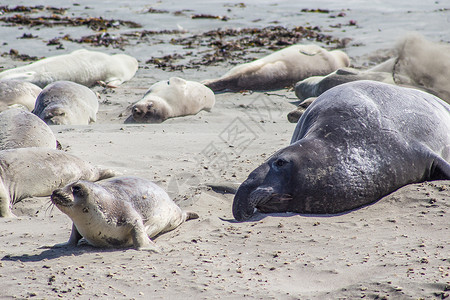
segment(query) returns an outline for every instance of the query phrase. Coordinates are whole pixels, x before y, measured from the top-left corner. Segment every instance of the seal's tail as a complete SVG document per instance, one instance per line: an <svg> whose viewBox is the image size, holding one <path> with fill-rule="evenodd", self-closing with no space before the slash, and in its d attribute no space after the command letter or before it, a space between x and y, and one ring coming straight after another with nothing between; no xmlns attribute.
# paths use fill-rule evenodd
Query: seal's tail
<svg viewBox="0 0 450 300"><path fill-rule="evenodd" d="M117 176L120 175L117 172L109 169L100 169L98 172L98 180L101 180Z"/></svg>

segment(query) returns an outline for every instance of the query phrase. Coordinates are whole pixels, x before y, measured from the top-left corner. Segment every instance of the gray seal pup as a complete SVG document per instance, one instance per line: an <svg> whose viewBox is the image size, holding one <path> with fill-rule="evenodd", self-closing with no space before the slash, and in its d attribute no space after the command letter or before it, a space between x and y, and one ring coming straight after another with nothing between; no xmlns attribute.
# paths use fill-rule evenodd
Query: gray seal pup
<svg viewBox="0 0 450 300"><path fill-rule="evenodd" d="M388 72L381 72L366 70L368 71L362 71L351 68L341 68L325 76L312 76L296 83L294 87L295 94L302 102L297 107L297 108L288 113L287 117L290 123L296 123L307 108L316 98L326 91L335 86L349 82L361 80L370 80L382 82L390 84L395 84L392 74ZM407 78L402 76L402 82L407 83L412 83Z"/></svg>
<svg viewBox="0 0 450 300"><path fill-rule="evenodd" d="M412 86L412 82L408 77L400 76L395 82L391 72L378 72L369 70L363 71L350 68L341 68L325 76L313 76L296 83L295 88L295 94L301 101L311 97L318 97L324 92L333 87L348 82L360 80L372 80L391 84L406 85Z"/></svg>
<svg viewBox="0 0 450 300"><path fill-rule="evenodd" d="M17 80L0 80L0 111L3 111L13 106L22 105L26 110L30 111L34 108L36 99L39 94L42 90L41 88L34 84L29 82Z"/></svg>
<svg viewBox="0 0 450 300"><path fill-rule="evenodd" d="M17 148L38 147L51 148L56 149L58 145L57 141L52 131L47 124L38 117L30 112L19 109L9 109L0 113L0 150L12 149Z"/></svg>
<svg viewBox="0 0 450 300"><path fill-rule="evenodd" d="M361 80L369 80L382 82L390 84L419 89L432 93L433 91L417 86L409 77L398 74L394 78L392 72L375 71L372 69L362 71L350 68L342 68L325 76L313 76L305 79L297 83L294 88L296 96L302 101L295 110L291 111L288 115L288 120L292 123L296 123L304 111L312 102L316 98L329 89L338 85L349 82Z"/></svg>
<svg viewBox="0 0 450 300"><path fill-rule="evenodd" d="M295 45L282 49L260 59L234 67L224 75L217 79L203 81L202 83L211 88L215 92L219 91L264 90L268 90L281 89L292 85L299 81L312 76L323 75L329 74L339 68L347 67L350 63L349 58L345 53L339 50L328 51L316 45L313 44L309 45Z"/></svg>
<svg viewBox="0 0 450 300"><path fill-rule="evenodd" d="M117 248L133 247L140 250L158 251L156 245L151 239L157 235L174 229L187 220L199 218L196 213L183 211L172 201L164 190L149 180L142 178L130 176L125 176L97 182L77 181L53 192L51 198L52 203L73 220L72 231L68 243L54 245L55 247L70 246L76 246L82 237L90 244L96 247Z"/></svg>
<svg viewBox="0 0 450 300"><path fill-rule="evenodd" d="M317 98L318 97L311 97L306 99L300 103L298 105L295 109L288 113L287 117L289 122L292 123L297 123L301 116L306 110Z"/></svg>
<svg viewBox="0 0 450 300"><path fill-rule="evenodd" d="M72 81L89 87L94 85L101 81L110 86L117 86L133 77L138 69L138 63L135 58L125 54L120 54L110 55L95 51L89 51L84 49L80 49L68 54L59 55L42 59L31 64L10 69L0 72L0 79L14 79L31 82L43 88L49 84L56 81Z"/></svg>
<svg viewBox="0 0 450 300"><path fill-rule="evenodd" d="M371 81L357 81L336 86L324 93L315 100L298 121L290 145L278 151L252 172L239 188L234 198L232 211L236 220L241 221L249 220L256 210L263 212L289 212L323 214L335 214L370 204L386 195L407 184L438 179L450 179L450 106L439 98L419 90Z"/></svg>
<svg viewBox="0 0 450 300"><path fill-rule="evenodd" d="M12 149L0 151L0 217L14 217L11 211L11 207L16 203L28 197L50 196L55 189L62 187L71 182L82 179L85 180L95 181L115 176L115 172L110 170L92 166L91 164L75 156L56 149L42 148L33 147L35 148L24 148Z"/></svg>
<svg viewBox="0 0 450 300"><path fill-rule="evenodd" d="M57 81L44 88L36 100L35 107L32 112L49 125L86 125L96 121L96 115L99 107L98 98L94 92L87 87L83 85L68 81Z"/></svg>
<svg viewBox="0 0 450 300"><path fill-rule="evenodd" d="M135 122L142 123L160 123L169 118L196 114L202 110L209 111L212 109L215 103L215 96L211 89L200 83L192 81L187 81L178 77L172 77L168 80L158 82L151 86L142 99L132 106L132 117Z"/></svg>

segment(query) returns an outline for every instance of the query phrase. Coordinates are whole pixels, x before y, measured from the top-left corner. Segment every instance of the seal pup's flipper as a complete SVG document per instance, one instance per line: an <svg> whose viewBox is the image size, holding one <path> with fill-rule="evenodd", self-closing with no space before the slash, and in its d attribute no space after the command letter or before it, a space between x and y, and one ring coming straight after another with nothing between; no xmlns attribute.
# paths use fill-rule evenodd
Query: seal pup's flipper
<svg viewBox="0 0 450 300"><path fill-rule="evenodd" d="M132 233L133 244L135 249L137 250L141 250L154 252L159 253L160 251L158 246L150 239L145 230L145 228L142 222L138 222L134 225L131 235Z"/></svg>
<svg viewBox="0 0 450 300"><path fill-rule="evenodd" d="M76 247L77 246L80 239L82 239L82 236L78 231L75 225L76 224L72 224L72 229L70 237L68 241L64 243L59 243L52 246L51 248L74 247Z"/></svg>
<svg viewBox="0 0 450 300"><path fill-rule="evenodd" d="M199 217L200 216L196 213L191 211L183 211L183 217L184 221L195 219L198 219Z"/></svg>
<svg viewBox="0 0 450 300"><path fill-rule="evenodd" d="M0 182L0 217L5 218L16 218L16 217L11 211L11 200L9 194L6 190L3 184L3 183Z"/></svg>

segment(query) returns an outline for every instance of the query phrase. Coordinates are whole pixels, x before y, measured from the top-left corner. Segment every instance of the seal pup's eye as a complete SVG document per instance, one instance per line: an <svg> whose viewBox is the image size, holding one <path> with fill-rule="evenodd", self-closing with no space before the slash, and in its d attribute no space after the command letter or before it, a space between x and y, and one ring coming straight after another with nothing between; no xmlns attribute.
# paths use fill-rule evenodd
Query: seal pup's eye
<svg viewBox="0 0 450 300"><path fill-rule="evenodd" d="M82 190L81 186L77 185L73 185L71 189L73 194L78 194L78 195L82 194Z"/></svg>

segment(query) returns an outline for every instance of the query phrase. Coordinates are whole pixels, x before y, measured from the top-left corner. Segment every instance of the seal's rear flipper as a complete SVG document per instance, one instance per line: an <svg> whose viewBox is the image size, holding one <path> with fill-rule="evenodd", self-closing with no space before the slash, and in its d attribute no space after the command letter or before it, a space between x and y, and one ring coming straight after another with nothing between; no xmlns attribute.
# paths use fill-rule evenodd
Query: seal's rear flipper
<svg viewBox="0 0 450 300"><path fill-rule="evenodd" d="M433 162L431 168L430 175L430 179L433 180L450 180L450 163L449 163L442 158L440 157L436 157Z"/></svg>
<svg viewBox="0 0 450 300"><path fill-rule="evenodd" d="M186 216L185 220L198 219L199 217L199 215L197 213L189 211L184 212L182 213L187 215Z"/></svg>
<svg viewBox="0 0 450 300"><path fill-rule="evenodd" d="M113 170L107 169L99 169L99 172L98 179L93 181L106 179L114 177L120 175L119 173Z"/></svg>
<svg viewBox="0 0 450 300"><path fill-rule="evenodd" d="M13 218L17 217L11 212L11 208L12 204L11 201L9 194L0 179L0 218Z"/></svg>

